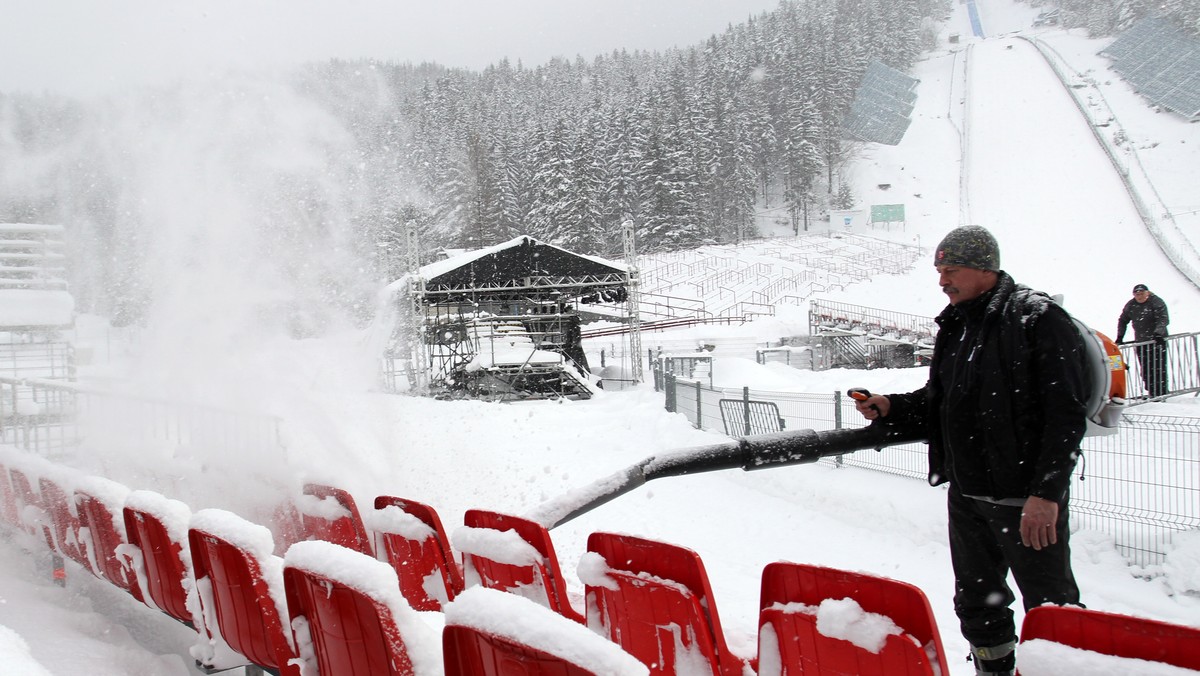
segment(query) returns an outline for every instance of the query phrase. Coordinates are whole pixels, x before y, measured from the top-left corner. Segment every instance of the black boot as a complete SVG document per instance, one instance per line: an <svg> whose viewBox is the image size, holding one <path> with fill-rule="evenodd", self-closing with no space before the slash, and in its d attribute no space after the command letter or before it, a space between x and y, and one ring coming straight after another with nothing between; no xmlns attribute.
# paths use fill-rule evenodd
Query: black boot
<svg viewBox="0 0 1200 676"><path fill-rule="evenodd" d="M971 646L971 650L974 661L977 676L1013 676L1015 672L1015 655L1016 641L1010 641L1001 645L984 647Z"/></svg>

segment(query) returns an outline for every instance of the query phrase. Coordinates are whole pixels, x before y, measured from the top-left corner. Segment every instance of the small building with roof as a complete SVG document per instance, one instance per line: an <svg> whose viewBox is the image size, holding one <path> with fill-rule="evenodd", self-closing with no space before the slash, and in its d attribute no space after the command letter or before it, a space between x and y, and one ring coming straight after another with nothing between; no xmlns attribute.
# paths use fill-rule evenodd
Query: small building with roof
<svg viewBox="0 0 1200 676"><path fill-rule="evenodd" d="M620 304L626 300L631 274L625 264L569 251L525 235L497 245L462 253L425 265L390 285L391 296L400 311L385 358L385 386L394 391L407 389L434 396L505 400L560 397L589 398L600 383L591 374L581 342L581 307L590 304Z"/></svg>

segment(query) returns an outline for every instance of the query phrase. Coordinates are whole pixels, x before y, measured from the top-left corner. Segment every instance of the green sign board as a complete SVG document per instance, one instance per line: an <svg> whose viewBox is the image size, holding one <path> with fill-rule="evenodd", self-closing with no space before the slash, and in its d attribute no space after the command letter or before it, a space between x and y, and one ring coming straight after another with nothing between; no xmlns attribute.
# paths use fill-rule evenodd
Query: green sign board
<svg viewBox="0 0 1200 676"><path fill-rule="evenodd" d="M903 204L886 204L884 205L871 205L871 222L905 222L905 210Z"/></svg>

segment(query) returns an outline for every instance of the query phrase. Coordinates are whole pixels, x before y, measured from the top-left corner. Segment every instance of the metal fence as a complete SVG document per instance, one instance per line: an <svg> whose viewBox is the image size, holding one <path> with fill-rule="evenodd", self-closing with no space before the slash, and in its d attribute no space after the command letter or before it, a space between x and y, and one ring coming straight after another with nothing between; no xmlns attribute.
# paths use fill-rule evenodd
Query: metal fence
<svg viewBox="0 0 1200 676"><path fill-rule="evenodd" d="M1143 566L1162 563L1175 533L1200 530L1200 419L1145 415L1127 412L1117 434L1084 438L1082 461L1077 465L1070 490L1074 525L1112 535L1116 547L1132 565ZM838 391L825 395L752 390L748 388L719 388L656 368L655 385L665 392L667 409L685 415L696 427L737 436L766 431L770 418L761 414L765 404L773 404L780 429L831 429L862 426L865 422L854 407L854 402ZM819 462L836 465L858 467L924 480L928 471L926 444L906 444L875 451L863 451Z"/></svg>

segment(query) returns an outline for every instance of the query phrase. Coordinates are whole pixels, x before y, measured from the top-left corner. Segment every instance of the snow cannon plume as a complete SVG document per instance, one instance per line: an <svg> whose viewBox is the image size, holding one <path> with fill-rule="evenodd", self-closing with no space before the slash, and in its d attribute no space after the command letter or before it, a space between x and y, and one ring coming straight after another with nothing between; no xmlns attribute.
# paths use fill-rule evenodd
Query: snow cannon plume
<svg viewBox="0 0 1200 676"><path fill-rule="evenodd" d="M918 432L899 431L887 425L875 424L862 428L821 431L806 429L750 436L726 443L675 450L652 456L613 474L544 503L526 516L550 529L565 523L655 479L666 477L737 468L751 470L782 466L813 463L822 458L840 455L869 448L878 450L888 446L924 440L924 436Z"/></svg>

